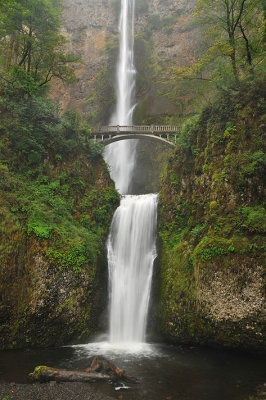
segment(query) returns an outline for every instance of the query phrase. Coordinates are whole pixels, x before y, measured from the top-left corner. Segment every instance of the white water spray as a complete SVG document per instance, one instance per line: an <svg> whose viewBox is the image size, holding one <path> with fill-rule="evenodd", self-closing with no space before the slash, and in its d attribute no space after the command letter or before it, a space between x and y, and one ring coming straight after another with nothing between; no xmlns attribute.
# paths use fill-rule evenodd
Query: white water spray
<svg viewBox="0 0 266 400"><path fill-rule="evenodd" d="M156 256L156 230L157 208L157 194L134 196L127 195L122 198L121 203L114 216L107 245L108 255L110 293L110 343L131 350L137 344L144 342L146 329L148 309L151 287L153 267L153 263ZM135 0L121 0L121 11L119 27L120 35L120 45L119 60L117 68L117 103L114 115L111 120L111 125L132 125L132 121L134 108L135 78L136 73L134 65L134 20ZM105 160L110 165L111 175L116 184L117 188L121 194L128 194L130 190L130 185L135 164L136 140L126 140L108 145L105 152Z"/></svg>

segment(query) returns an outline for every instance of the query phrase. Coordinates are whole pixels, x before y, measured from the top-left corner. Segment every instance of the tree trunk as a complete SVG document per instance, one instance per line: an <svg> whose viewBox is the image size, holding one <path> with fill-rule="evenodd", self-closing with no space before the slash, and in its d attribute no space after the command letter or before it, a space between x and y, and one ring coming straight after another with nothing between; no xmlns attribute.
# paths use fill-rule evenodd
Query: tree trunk
<svg viewBox="0 0 266 400"><path fill-rule="evenodd" d="M235 42L234 37L230 36L229 37L230 44L232 48L232 51L230 55L232 68L233 73L236 84L239 84L239 77L236 62L236 53Z"/></svg>
<svg viewBox="0 0 266 400"><path fill-rule="evenodd" d="M246 44L246 48L248 64L249 64L251 73L255 72L253 70L252 61L252 57L250 49L249 41L247 37L244 29L241 23L239 25L241 32Z"/></svg>

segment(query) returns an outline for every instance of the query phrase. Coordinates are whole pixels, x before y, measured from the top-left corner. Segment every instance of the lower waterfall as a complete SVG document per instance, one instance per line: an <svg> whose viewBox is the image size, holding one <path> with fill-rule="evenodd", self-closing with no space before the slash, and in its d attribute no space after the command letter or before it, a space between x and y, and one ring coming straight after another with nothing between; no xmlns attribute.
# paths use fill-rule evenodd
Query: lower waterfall
<svg viewBox="0 0 266 400"><path fill-rule="evenodd" d="M154 260L157 256L156 249L157 202L158 198L158 194L147 194L149 195L129 196L131 195L123 196L120 206L116 211L113 219L107 244L108 254L110 297L110 335L109 339L111 343L116 343L135 342L139 343L145 341L145 335L150 294Z"/></svg>

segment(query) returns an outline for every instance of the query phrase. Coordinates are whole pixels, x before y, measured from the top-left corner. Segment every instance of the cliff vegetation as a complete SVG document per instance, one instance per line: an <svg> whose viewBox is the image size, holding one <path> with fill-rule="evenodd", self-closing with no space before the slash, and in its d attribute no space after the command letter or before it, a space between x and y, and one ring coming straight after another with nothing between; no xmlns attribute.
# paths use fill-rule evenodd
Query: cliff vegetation
<svg viewBox="0 0 266 400"><path fill-rule="evenodd" d="M209 344L252 350L265 350L263 303L264 299L265 238L266 223L264 182L266 161L265 154L265 94L263 90L265 71L263 52L265 37L263 33L263 11L260 4L225 0L218 2L198 1L195 17L202 23L209 41L201 58L186 68L173 70L177 84L190 91L194 81L201 81L202 105L193 108L189 117L184 115L176 149L170 160L160 196L160 223L159 232L161 240L160 281L160 314L161 328L165 338L177 342ZM217 43L216 34L221 38ZM231 15L227 14L231 6Z"/></svg>
<svg viewBox="0 0 266 400"><path fill-rule="evenodd" d="M71 340L86 338L97 330L98 315L105 305L99 296L100 288L105 291L104 276L100 261L112 214L119 201L119 196L113 185L101 156L102 146L89 141L90 127L77 113L70 111L62 115L58 106L48 97L49 91L48 83L53 77L71 83L75 78L71 64L77 59L64 53L65 38L59 33L61 12L56 2L48 0L16 1L11 0L0 4L1 23L0 30L1 44L0 73L0 109L1 115L0 138L0 290L1 348L9 348L63 344Z"/></svg>

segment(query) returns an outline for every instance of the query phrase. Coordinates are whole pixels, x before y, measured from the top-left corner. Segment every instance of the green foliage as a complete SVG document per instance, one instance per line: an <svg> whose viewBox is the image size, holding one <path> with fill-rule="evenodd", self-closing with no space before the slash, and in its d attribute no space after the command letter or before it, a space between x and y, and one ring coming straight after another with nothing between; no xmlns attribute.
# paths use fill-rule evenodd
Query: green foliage
<svg viewBox="0 0 266 400"><path fill-rule="evenodd" d="M3 90L10 95L25 94L23 93L32 94L39 88L45 86L53 77L68 81L73 81L74 77L73 69L67 65L78 60L74 57L65 53L64 46L66 42L64 37L60 34L61 20L61 10L57 3L50 0L8 0L0 3L0 48L2 55L0 58L0 79L3 86Z"/></svg>
<svg viewBox="0 0 266 400"><path fill-rule="evenodd" d="M198 0L192 23L194 28L199 32L196 46L197 52L194 61L185 66L181 65L174 66L171 70L173 79L165 81L163 93L178 105L178 114L181 121L189 114L197 113L213 99L214 103L218 94L222 92L236 91L245 82L250 82L265 75L265 48L263 39L264 25L264 18L261 0L250 1L236 0ZM229 131L225 132L225 136L220 132L213 136L213 142L223 144L230 129L229 125ZM158 26L159 21L153 21Z"/></svg>
<svg viewBox="0 0 266 400"><path fill-rule="evenodd" d="M170 179L171 183L173 186L177 186L179 185L179 181L175 174L173 173L170 174Z"/></svg>
<svg viewBox="0 0 266 400"><path fill-rule="evenodd" d="M83 121L78 113L69 111L62 116L60 116L58 107L48 97L36 94L22 99L18 98L16 101L3 97L2 111L7 115L2 121L0 129L10 143L14 151L13 157L10 161L12 165L22 171L29 168L33 171L41 167L49 153L56 161L63 161L78 154L82 150L86 151L88 155L92 160L96 160L102 153L102 145L96 144L89 140L91 134L91 130L87 123Z"/></svg>
<svg viewBox="0 0 266 400"><path fill-rule="evenodd" d="M91 127L77 112L69 111L62 115L61 110L47 95L47 86L52 77L57 77L71 82L73 76L72 69L66 65L75 59L64 54L65 39L60 35L61 10L58 8L59 0L9 0L0 2L0 114L0 263L1 280L6 282L1 287L0 297L5 297L4 303L8 304L8 323L1 330L1 346L7 344L11 347L30 345L48 345L52 342L68 340L74 336L91 333L92 320L91 313L91 294L95 284L95 276L98 256L102 253L112 214L119 201L119 195L113 187L101 156L103 147L91 140ZM68 328L63 336L68 339L55 339L55 328L48 329L36 338L34 327L35 321L30 321L30 313L27 307L35 279L31 273L31 262L25 266L26 254L30 254L32 250L48 263L56 280L60 278L63 269L67 269L72 277L72 290L85 277L88 284L83 293L77 294L77 301L82 314L74 318L62 320ZM15 294L17 287L12 278L13 270L21 284ZM54 307L64 315L63 306L71 307L70 303ZM45 321L51 317L47 315L39 315L40 320ZM12 308L15 303L19 304L14 315ZM90 204L87 208L83 206L86 201ZM2 279L6 273L7 280ZM21 329L24 333L19 337ZM17 269L18 263L22 267Z"/></svg>
<svg viewBox="0 0 266 400"><path fill-rule="evenodd" d="M148 20L149 28L152 30L162 30L166 32L167 33L171 33L171 31L169 31L170 27L175 24L179 15L179 13L178 12L166 17L162 17L158 14L155 14L149 15Z"/></svg>
<svg viewBox="0 0 266 400"><path fill-rule="evenodd" d="M216 343L220 345L225 343L231 346L259 346L257 338L251 331L246 331L246 318L239 324L226 318L220 321L210 313L212 298L215 305L219 299L214 289L217 275L224 275L223 286L227 287L227 277L235 280L231 288L244 298L245 289L252 285L249 273L259 274L265 262L265 232L266 228L264 183L265 179L264 126L265 128L264 103L262 89L264 76L262 64L259 69L261 54L254 48L253 56L254 66L252 73L247 61L247 55L243 53L242 39L238 28L235 50L237 73L235 77L231 60L232 50L226 42L225 34L210 20L210 36L206 39L207 54L203 51L202 57L187 70L174 71L176 78L174 90L168 94L175 102L188 98L197 88L197 81L201 82L202 93L197 93L200 104L190 102L190 108L185 109L187 122L183 125L177 138L177 147L170 159L160 194L159 205L159 234L161 239L160 278L160 308L161 326L166 338L179 343ZM209 4L211 10L205 9L206 24L211 12L216 19L221 18L220 7L227 2L203 0L201 4ZM250 37L255 40L262 32L253 29L253 22L258 21L260 15L256 10L257 16L250 24L246 20L245 27ZM219 43L214 42L216 34L222 39ZM260 310L252 320L256 324ZM226 3L239 5L239 1ZM211 28L217 31L211 36ZM262 282L262 276L257 281Z"/></svg>
<svg viewBox="0 0 266 400"><path fill-rule="evenodd" d="M262 206L256 206L254 207L242 207L238 210L241 214L241 227L244 229L254 233L255 232L262 233L266 232L266 215L265 208Z"/></svg>
<svg viewBox="0 0 266 400"><path fill-rule="evenodd" d="M119 195L113 187L108 187L104 190L99 191L96 187L91 186L88 192L88 182L77 186L77 180L71 171L55 180L51 176L41 175L31 182L27 181L27 176L20 176L20 181L14 193L16 197L12 210L15 220L23 218L27 227L27 235L34 235L40 240L48 240L49 245L43 253L49 260L62 267L73 269L74 274L80 274L84 265L95 265L100 249L103 237L107 232L114 207L118 204ZM0 192L5 200L7 195L0 187ZM81 196L83 203L78 201Z"/></svg>
<svg viewBox="0 0 266 400"><path fill-rule="evenodd" d="M115 101L115 93L113 79L115 63L115 58L117 51L117 47L110 48L108 53L109 57L108 68L104 67L100 68L95 78L95 91L92 98L87 100L97 105L98 111L94 117L92 122L94 123L97 121L101 120L101 123L109 118L110 114L110 110L113 105Z"/></svg>
<svg viewBox="0 0 266 400"><path fill-rule="evenodd" d="M72 267L73 271L76 275L80 274L83 266L88 265L92 266L96 261L99 249L99 237L91 232L80 229L80 239L72 240L69 238L67 242L69 248L63 249L61 251L51 248L45 254L49 260L65 268ZM74 234L76 229L73 226L73 232ZM71 230L71 226L69 223L68 226Z"/></svg>
<svg viewBox="0 0 266 400"><path fill-rule="evenodd" d="M262 35L263 18L260 0L249 2L241 0L217 1L203 0L199 0L196 7L195 16L199 23L207 29L205 33L211 38L213 44L205 55L205 62L208 62L214 58L221 58L225 63L227 58L229 59L232 73L236 83L239 80L240 70L239 64L246 67L248 72L254 72L254 58L262 56L262 48L260 44Z"/></svg>
<svg viewBox="0 0 266 400"><path fill-rule="evenodd" d="M104 150L104 145L103 145L100 143L95 142L94 140L90 140L90 155L92 159L95 159L102 155Z"/></svg>
<svg viewBox="0 0 266 400"><path fill-rule="evenodd" d="M136 71L138 71L136 78L136 87L137 95L141 96L148 90L151 85L152 81L155 79L156 73L153 57L153 53L152 44L150 39L148 35L139 34L135 36L135 42L134 46Z"/></svg>
<svg viewBox="0 0 266 400"><path fill-rule="evenodd" d="M3 129L9 139L11 144L14 149L14 154L17 160L22 159L29 165L35 165L40 163L47 154L47 143L54 142L55 130L59 120L58 111L52 102L52 101L43 97L36 96L15 102L7 101L5 107L10 116L3 121L4 123Z"/></svg>
<svg viewBox="0 0 266 400"><path fill-rule="evenodd" d="M254 151L250 149L240 154L228 154L225 158L225 166L227 173L231 173L233 176L231 177L240 190L241 189L246 186L248 181L254 177L263 177L265 173L266 167L266 159L265 154L262 150ZM232 151L236 145L236 138L232 137L227 146L228 152L232 153Z"/></svg>
<svg viewBox="0 0 266 400"><path fill-rule="evenodd" d="M242 166L241 173L243 177L251 177L260 172L264 173L266 166L266 157L265 153L261 150L259 150L254 153L250 153L250 152L247 153L242 155L244 161L246 165Z"/></svg>
<svg viewBox="0 0 266 400"><path fill-rule="evenodd" d="M184 123L182 125L180 134L177 137L177 145L182 148L187 149L191 149L192 153L193 151L193 140L195 129L199 121L199 117L200 116L196 115L186 119Z"/></svg>
<svg viewBox="0 0 266 400"><path fill-rule="evenodd" d="M212 201L211 203L210 201L210 210L211 214L213 214L217 211L218 207L218 205L216 201Z"/></svg>
<svg viewBox="0 0 266 400"><path fill-rule="evenodd" d="M192 246L188 257L195 267L214 259L224 259L233 254L245 255L262 259L265 245L263 236L266 230L265 209L263 201L263 181L265 174L265 154L263 150L263 126L262 121L263 107L257 108L257 104L263 104L260 91L261 83L257 82L246 86L233 96L225 92L218 100L204 109L200 115L188 119L182 128L177 140L177 148L170 161L160 198L161 212L159 229L164 248L180 254L181 248Z"/></svg>
<svg viewBox="0 0 266 400"><path fill-rule="evenodd" d="M22 220L28 235L35 235L40 242L44 241L48 243L44 255L59 266L73 269L74 274L80 274L84 265L95 265L103 237L107 231L112 213L119 200L119 195L113 187L101 188L95 186L97 168L103 168L101 156L102 146L89 140L91 133L89 126L81 119L80 115L71 111L60 117L58 109L51 100L43 96L33 95L16 101L8 99L5 104L5 117L2 121L2 135L0 143L0 168L2 173L0 177L0 210L5 206L3 225L11 225L18 229L14 222ZM83 203L88 198L91 207L84 208ZM4 259L8 251L7 246L3 255Z"/></svg>
<svg viewBox="0 0 266 400"><path fill-rule="evenodd" d="M194 228L191 230L191 232L194 236L197 239L201 237L203 232L204 232L207 226L207 224L200 224L198 225Z"/></svg>
<svg viewBox="0 0 266 400"><path fill-rule="evenodd" d="M227 250L223 247L226 246L226 242L224 239L220 239L216 238L214 244L213 243L214 239L206 236L202 240L195 250L195 253L200 255L200 261L204 263L213 259L214 258L224 256L227 254Z"/></svg>

